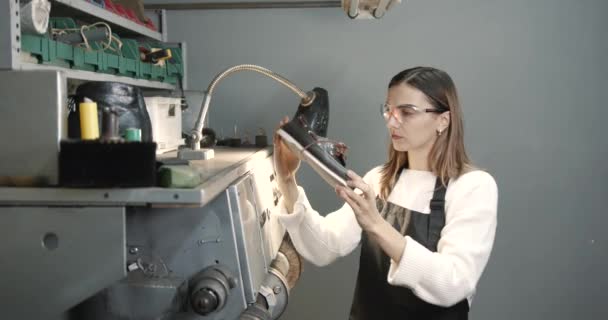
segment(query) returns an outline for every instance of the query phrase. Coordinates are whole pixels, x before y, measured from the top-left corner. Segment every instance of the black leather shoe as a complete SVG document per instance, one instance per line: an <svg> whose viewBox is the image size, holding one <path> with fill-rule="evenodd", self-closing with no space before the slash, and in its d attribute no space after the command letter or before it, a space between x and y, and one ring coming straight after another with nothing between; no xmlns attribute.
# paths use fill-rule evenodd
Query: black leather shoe
<svg viewBox="0 0 608 320"><path fill-rule="evenodd" d="M333 187L337 185L347 186L346 183L347 177L345 165L345 154L347 147L342 143L332 141L324 137L319 136L308 126L304 117L300 116L283 125L278 131L278 133L288 146L300 159L305 161L327 182Z"/></svg>

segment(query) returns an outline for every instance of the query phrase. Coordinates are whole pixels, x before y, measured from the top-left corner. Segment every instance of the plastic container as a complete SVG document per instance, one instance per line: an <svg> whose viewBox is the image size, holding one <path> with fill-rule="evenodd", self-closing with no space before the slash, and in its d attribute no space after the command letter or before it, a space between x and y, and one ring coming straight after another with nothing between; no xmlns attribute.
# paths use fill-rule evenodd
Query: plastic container
<svg viewBox="0 0 608 320"><path fill-rule="evenodd" d="M99 138L99 125L97 108L97 104L94 102L89 100L79 104L80 118L81 140L94 140Z"/></svg>
<svg viewBox="0 0 608 320"><path fill-rule="evenodd" d="M39 64L46 64L75 69L123 76L167 83L176 85L184 74L183 58L181 48L159 42L145 42L139 43L136 39L121 38L123 45L119 53L115 42L111 44L114 50L108 49L102 51L105 41L90 42L91 50L78 46L55 41L47 35L37 35L23 34L21 38L22 50L31 54ZM169 48L172 52L172 58L165 61L163 66L144 62L140 60L140 47L148 49L157 48ZM53 17L50 21L50 25L55 28L79 28L74 20L70 18ZM118 34L113 34L114 37L119 38Z"/></svg>
<svg viewBox="0 0 608 320"><path fill-rule="evenodd" d="M146 107L150 116L152 127L153 140L157 143L157 154L177 150L180 145L184 144L184 139L182 139L182 119L181 98L155 96L153 97L145 97Z"/></svg>

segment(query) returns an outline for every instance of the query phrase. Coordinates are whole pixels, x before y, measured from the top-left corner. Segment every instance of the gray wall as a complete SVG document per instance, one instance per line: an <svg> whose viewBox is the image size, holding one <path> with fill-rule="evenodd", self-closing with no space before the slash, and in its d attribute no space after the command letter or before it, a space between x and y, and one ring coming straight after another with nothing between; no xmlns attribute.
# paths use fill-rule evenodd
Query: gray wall
<svg viewBox="0 0 608 320"><path fill-rule="evenodd" d="M168 15L171 41L187 41L189 48L189 80L192 88L204 89L217 73L230 66L243 63L259 64L284 75L304 89L320 86L329 89L332 108L329 136L341 139L351 147L349 166L361 174L385 159L387 136L377 105L384 100L388 81L398 70L417 65L430 65L445 69L452 75L460 92L465 112L467 148L476 164L489 170L497 180L500 192L498 233L492 257L478 288L471 319L608 319L608 309L603 306L608 285L608 236L604 230L608 222L605 211L608 147L603 123L608 115L608 109L604 107L608 67L608 0L565 1L514 0L504 1L445 1L409 0L399 5L380 21L351 21L338 9L285 9L261 11L206 11L172 12ZM233 75L220 84L212 102L210 114L211 126L228 135L236 121L240 130L254 131L259 126L271 132L282 115L292 115L297 105L296 97L271 80L252 74ZM325 269L307 265L300 285L294 290L289 309L283 319L345 319L348 315L358 263L356 252ZM301 169L299 181L307 190L312 203L320 212L329 212L340 205L333 193L308 167Z"/></svg>

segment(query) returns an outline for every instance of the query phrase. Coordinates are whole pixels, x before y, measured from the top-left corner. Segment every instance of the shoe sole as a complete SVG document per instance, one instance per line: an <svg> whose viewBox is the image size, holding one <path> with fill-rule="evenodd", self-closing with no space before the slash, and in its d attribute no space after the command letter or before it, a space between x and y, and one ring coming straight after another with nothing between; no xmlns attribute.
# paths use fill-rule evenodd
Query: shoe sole
<svg viewBox="0 0 608 320"><path fill-rule="evenodd" d="M341 177L328 168L325 164L316 158L288 133L282 129L279 129L277 132L286 143L291 150L302 160L306 161L324 180L334 188L338 185L348 187L344 178Z"/></svg>

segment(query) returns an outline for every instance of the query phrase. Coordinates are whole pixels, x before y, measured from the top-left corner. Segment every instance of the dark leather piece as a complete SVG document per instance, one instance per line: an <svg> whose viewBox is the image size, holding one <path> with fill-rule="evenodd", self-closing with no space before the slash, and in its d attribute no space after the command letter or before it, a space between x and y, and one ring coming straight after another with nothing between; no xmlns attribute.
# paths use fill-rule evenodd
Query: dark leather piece
<svg viewBox="0 0 608 320"><path fill-rule="evenodd" d="M76 95L74 100L75 105L71 107L70 113L68 117L68 138L80 139L79 109L78 105L86 97L97 103L99 120L101 121L104 107L112 108L118 114L119 130L119 134L122 136L127 128L137 128L141 129L142 142L153 142L151 123L150 119L141 90L137 87L122 83L114 82L88 82L79 86L76 91Z"/></svg>

